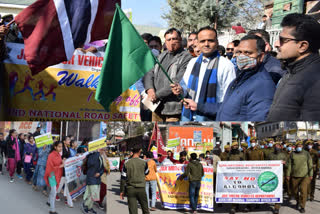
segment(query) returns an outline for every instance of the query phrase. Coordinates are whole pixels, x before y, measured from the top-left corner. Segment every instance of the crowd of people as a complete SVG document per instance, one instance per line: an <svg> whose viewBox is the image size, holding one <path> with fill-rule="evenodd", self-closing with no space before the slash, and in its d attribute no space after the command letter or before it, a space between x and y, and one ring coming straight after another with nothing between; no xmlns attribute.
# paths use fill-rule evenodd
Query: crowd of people
<svg viewBox="0 0 320 214"><path fill-rule="evenodd" d="M220 153L220 157L221 161L250 161L275 160L282 161L283 165L283 190L286 195L289 202L293 196L296 201L296 209L302 213L306 212L305 208L307 200L314 201L315 197L316 181L318 175L319 177L319 171L320 165L319 161L320 153L320 141L307 140L303 141L298 140L291 142L278 139L276 141L272 138L257 141L257 138L250 138L250 146L248 149L248 145L245 141L240 143L235 141L230 145L224 146L224 152ZM230 213L236 213L239 209L239 204L233 204ZM245 206L243 211L248 212L254 209L253 205ZM274 209L275 214L279 213L281 204L275 204Z"/></svg>

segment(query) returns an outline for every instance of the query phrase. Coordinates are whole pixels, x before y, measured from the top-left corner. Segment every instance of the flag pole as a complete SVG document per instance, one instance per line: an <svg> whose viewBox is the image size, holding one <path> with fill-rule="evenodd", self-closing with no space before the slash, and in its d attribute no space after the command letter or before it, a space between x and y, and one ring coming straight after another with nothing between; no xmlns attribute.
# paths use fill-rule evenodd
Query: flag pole
<svg viewBox="0 0 320 214"><path fill-rule="evenodd" d="M149 143L148 150L146 151L151 151L149 150L150 148L153 137L155 128L155 126L154 126L151 137Z"/></svg>
<svg viewBox="0 0 320 214"><path fill-rule="evenodd" d="M6 26L7 27L8 27L15 22L14 18L13 20L9 22Z"/></svg>

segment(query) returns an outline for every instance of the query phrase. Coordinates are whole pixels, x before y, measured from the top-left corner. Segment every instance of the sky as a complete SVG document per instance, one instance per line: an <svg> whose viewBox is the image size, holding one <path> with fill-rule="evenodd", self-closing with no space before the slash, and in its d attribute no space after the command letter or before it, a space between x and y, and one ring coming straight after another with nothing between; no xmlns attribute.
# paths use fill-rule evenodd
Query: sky
<svg viewBox="0 0 320 214"><path fill-rule="evenodd" d="M166 11L168 11L169 7L166 0L121 0L121 8L123 9L127 9L131 8L132 10L133 24L140 25L149 25L157 27L167 27L167 23L163 18L162 20L161 15Z"/></svg>

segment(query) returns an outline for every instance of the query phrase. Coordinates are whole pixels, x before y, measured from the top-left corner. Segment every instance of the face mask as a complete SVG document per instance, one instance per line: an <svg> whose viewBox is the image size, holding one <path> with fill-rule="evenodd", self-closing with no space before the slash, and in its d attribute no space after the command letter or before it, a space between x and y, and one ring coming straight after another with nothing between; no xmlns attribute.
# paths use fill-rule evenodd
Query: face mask
<svg viewBox="0 0 320 214"><path fill-rule="evenodd" d="M280 148L275 147L274 150L277 154L280 150Z"/></svg>
<svg viewBox="0 0 320 214"><path fill-rule="evenodd" d="M274 145L271 143L269 143L269 147L272 147Z"/></svg>
<svg viewBox="0 0 320 214"><path fill-rule="evenodd" d="M313 148L313 146L312 145L308 145L308 148L309 150Z"/></svg>
<svg viewBox="0 0 320 214"><path fill-rule="evenodd" d="M240 151L243 151L243 148L239 148Z"/></svg>
<svg viewBox="0 0 320 214"><path fill-rule="evenodd" d="M227 53L226 52L226 56L230 61L232 59L233 55L233 53L231 52Z"/></svg>
<svg viewBox="0 0 320 214"><path fill-rule="evenodd" d="M257 65L257 59L246 56L243 56L241 55L237 57L237 65L239 70L241 71L245 70L254 69Z"/></svg>
<svg viewBox="0 0 320 214"><path fill-rule="evenodd" d="M302 147L297 147L296 150L297 152L301 152L302 151Z"/></svg>
<svg viewBox="0 0 320 214"><path fill-rule="evenodd" d="M291 151L292 149L292 147L288 147L287 150L287 151Z"/></svg>
<svg viewBox="0 0 320 214"><path fill-rule="evenodd" d="M157 57L161 54L160 53L159 50L155 49L153 49L151 50L154 56Z"/></svg>
<svg viewBox="0 0 320 214"><path fill-rule="evenodd" d="M251 146L254 147L257 145L254 143L252 143Z"/></svg>
<svg viewBox="0 0 320 214"><path fill-rule="evenodd" d="M288 147L284 144L283 147L284 148Z"/></svg>
<svg viewBox="0 0 320 214"><path fill-rule="evenodd" d="M260 148L263 149L264 149L264 145L261 145Z"/></svg>

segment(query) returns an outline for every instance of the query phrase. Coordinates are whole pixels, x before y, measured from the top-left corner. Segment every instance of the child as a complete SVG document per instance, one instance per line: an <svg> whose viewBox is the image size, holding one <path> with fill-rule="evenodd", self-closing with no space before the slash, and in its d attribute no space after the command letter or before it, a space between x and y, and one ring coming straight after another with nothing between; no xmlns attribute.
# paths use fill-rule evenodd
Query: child
<svg viewBox="0 0 320 214"><path fill-rule="evenodd" d="M24 156L23 161L24 165L24 169L26 176L26 182L31 185L31 180L33 173L31 169L31 168L36 157L37 149L34 139L35 138L31 135L29 135L28 140L28 141L24 146Z"/></svg>

